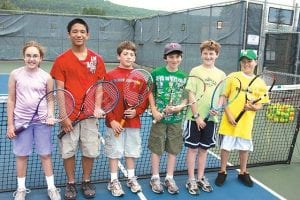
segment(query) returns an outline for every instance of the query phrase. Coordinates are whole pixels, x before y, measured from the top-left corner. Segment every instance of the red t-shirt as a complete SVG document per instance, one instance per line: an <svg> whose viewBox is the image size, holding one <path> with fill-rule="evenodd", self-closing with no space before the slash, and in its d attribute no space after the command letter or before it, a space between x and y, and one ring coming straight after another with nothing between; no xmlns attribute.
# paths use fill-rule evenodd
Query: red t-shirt
<svg viewBox="0 0 300 200"><path fill-rule="evenodd" d="M60 81L64 82L64 86L66 90L70 91L74 97L75 101L75 109L73 113L70 117L71 120L74 120L78 113L85 94L89 87L91 86L99 80L103 79L106 73L105 66L104 62L101 56L94 52L88 49L87 55L85 60L79 60L74 54L71 49L69 49L57 57L54 63L50 73L53 78Z"/></svg>
<svg viewBox="0 0 300 200"><path fill-rule="evenodd" d="M116 67L116 68L110 71L106 74L106 79L109 80L113 81L116 85L120 92L120 97L118 102L114 110L106 115L106 125L107 127L111 127L110 122L114 120L118 121L119 122L122 120L124 111L129 108L127 107L129 106L124 105L124 92L123 90L124 86L124 82L129 73L133 70L131 69L126 69L118 67ZM124 127L131 128L139 128L141 127L140 116L144 112L148 105L148 100L146 100L140 105L135 108L136 110L136 117L130 119L128 118L124 119L126 120Z"/></svg>

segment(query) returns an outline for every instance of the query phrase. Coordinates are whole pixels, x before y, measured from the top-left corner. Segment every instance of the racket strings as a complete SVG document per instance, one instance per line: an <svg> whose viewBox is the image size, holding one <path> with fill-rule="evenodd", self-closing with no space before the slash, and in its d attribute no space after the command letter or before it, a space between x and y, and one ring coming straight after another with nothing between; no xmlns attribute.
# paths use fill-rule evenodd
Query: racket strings
<svg viewBox="0 0 300 200"><path fill-rule="evenodd" d="M144 101L148 96L151 90L152 86L153 80L150 73L144 70L140 69L137 69L132 71L127 79L126 79L124 87L124 98L128 105L138 105Z"/></svg>
<svg viewBox="0 0 300 200"><path fill-rule="evenodd" d="M39 116L43 116L39 119L44 122L47 118L51 118L54 122L59 122L65 119L73 112L75 105L74 99L72 95L67 91L62 89L58 89L48 93L44 98L39 106ZM43 108L47 110L45 110L46 115L40 115L41 110L40 106L46 106Z"/></svg>

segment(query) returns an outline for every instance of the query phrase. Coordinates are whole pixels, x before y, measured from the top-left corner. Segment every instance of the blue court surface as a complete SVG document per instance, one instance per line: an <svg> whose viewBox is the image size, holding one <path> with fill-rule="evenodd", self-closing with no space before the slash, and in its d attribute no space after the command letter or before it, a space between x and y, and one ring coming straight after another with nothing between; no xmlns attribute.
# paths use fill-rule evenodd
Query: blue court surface
<svg viewBox="0 0 300 200"><path fill-rule="evenodd" d="M210 181L214 189L211 193L208 193L201 191L200 194L195 196L188 193L185 187L185 183L187 179L186 175L175 176L175 179L180 189L179 194L173 195L169 194L166 190L163 194L156 194L152 192L149 186L149 179L138 179L143 189L142 194L138 195L131 192L127 187L125 181L121 181L124 191L125 191L125 195L121 197L113 197L110 192L106 188L108 183L101 183L95 184L97 192L97 196L93 199L99 200L106 199L126 199L131 200L146 199L151 200L159 198L163 200L174 199L195 199L218 200L216 199L225 200L269 200L286 199L275 192L269 189L259 182L254 178L255 185L251 188L247 187L238 181L237 176L238 171L234 170L230 170L228 173L227 179L224 185L220 187L214 185L214 180L216 176L216 172L206 173L206 176ZM31 191L31 193L27 194L26 198L32 200L44 200L48 199L47 193L46 189L36 189ZM0 199L12 199L12 192L7 192L5 193L0 193ZM80 187L78 185L78 200L86 199L82 195L80 191ZM61 193L63 196L63 187Z"/></svg>

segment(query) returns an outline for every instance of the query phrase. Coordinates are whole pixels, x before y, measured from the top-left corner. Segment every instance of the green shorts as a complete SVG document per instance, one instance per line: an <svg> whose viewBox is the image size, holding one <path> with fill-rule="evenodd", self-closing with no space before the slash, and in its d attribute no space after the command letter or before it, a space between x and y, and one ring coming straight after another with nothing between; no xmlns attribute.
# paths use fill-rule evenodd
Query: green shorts
<svg viewBox="0 0 300 200"><path fill-rule="evenodd" d="M182 133L181 122L178 123L168 124L158 122L158 123L152 125L150 135L148 141L148 147L151 151L151 152L156 154L158 155L162 155L164 151L165 151L171 154L176 155L180 153L182 149L183 142Z"/></svg>
<svg viewBox="0 0 300 200"><path fill-rule="evenodd" d="M87 119L80 122L75 126L73 131L65 135L59 142L60 151L63 159L67 159L73 157L76 153L78 148L81 148L81 152L84 157L93 158L95 158L99 156L100 152L100 136L98 130L98 126L99 124L98 119L90 118L91 119Z"/></svg>

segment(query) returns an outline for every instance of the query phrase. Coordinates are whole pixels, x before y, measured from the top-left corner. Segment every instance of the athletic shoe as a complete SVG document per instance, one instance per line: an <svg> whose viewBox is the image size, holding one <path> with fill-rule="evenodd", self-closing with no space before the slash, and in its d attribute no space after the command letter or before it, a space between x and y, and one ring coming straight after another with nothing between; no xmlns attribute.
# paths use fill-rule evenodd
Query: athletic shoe
<svg viewBox="0 0 300 200"><path fill-rule="evenodd" d="M81 190L84 197L88 199L90 198L94 198L96 194L95 188L91 182L89 181L83 181L81 185Z"/></svg>
<svg viewBox="0 0 300 200"><path fill-rule="evenodd" d="M48 189L48 195L50 199L51 200L61 200L60 189L61 188L51 188L53 189Z"/></svg>
<svg viewBox="0 0 300 200"><path fill-rule="evenodd" d="M31 192L30 189L16 189L18 190L13 193L14 200L25 200L26 194L30 193Z"/></svg>
<svg viewBox="0 0 300 200"><path fill-rule="evenodd" d="M125 194L120 183L118 179L117 179L113 180L114 181L108 183L108 185L107 190L108 188L109 192L110 190L113 196L117 196L117 197L121 196Z"/></svg>
<svg viewBox="0 0 300 200"><path fill-rule="evenodd" d="M160 181L160 178L151 178L150 183L151 188L154 193L158 193L159 194L164 192L162 184Z"/></svg>
<svg viewBox="0 0 300 200"><path fill-rule="evenodd" d="M196 181L195 179L191 179L193 180L188 180L186 184L186 187L188 191L191 195L199 195L200 192Z"/></svg>
<svg viewBox="0 0 300 200"><path fill-rule="evenodd" d="M67 183L65 190L64 199L67 200L75 200L77 196L77 191L75 183Z"/></svg>
<svg viewBox="0 0 300 200"><path fill-rule="evenodd" d="M135 176L127 180L127 185L131 190L134 194L135 193L142 191L142 189L140 185L137 181L137 177Z"/></svg>
<svg viewBox="0 0 300 200"><path fill-rule="evenodd" d="M239 174L238 176L238 180L239 180L245 185L249 187L252 187L253 186L253 182L250 177L249 173L244 172L246 173L242 174Z"/></svg>
<svg viewBox="0 0 300 200"><path fill-rule="evenodd" d="M167 180L166 178L164 183L167 188L168 192L171 194L175 194L179 193L179 189L177 185L176 184L175 180L172 178L168 178Z"/></svg>
<svg viewBox="0 0 300 200"><path fill-rule="evenodd" d="M226 172L218 172L217 178L215 180L215 184L218 186L222 186L223 185L225 181L227 176Z"/></svg>
<svg viewBox="0 0 300 200"><path fill-rule="evenodd" d="M208 180L204 175L201 180L197 180L197 183L198 187L202 189L203 191L208 192L212 192L213 190L213 189L209 182L208 181Z"/></svg>

